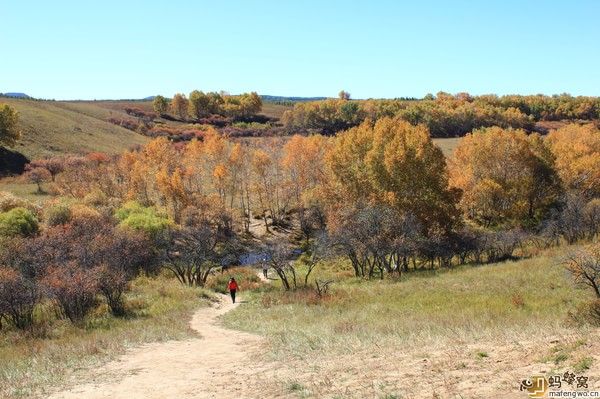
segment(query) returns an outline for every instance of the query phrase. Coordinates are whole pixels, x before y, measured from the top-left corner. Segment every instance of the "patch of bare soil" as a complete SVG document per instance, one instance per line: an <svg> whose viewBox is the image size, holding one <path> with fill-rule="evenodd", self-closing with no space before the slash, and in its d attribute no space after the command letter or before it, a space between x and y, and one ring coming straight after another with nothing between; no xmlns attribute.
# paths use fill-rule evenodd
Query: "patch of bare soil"
<svg viewBox="0 0 600 399"><path fill-rule="evenodd" d="M259 371L253 361L253 355L259 352L263 341L259 336L221 328L217 322L218 316L234 308L227 297L223 296L217 306L199 309L191 320L191 327L198 332L200 338L145 345L128 352L119 359L106 365L101 369L93 371L84 383L62 392L54 394L50 398L125 398L129 399L156 398L244 398L261 397L248 395L261 381L253 381Z"/></svg>

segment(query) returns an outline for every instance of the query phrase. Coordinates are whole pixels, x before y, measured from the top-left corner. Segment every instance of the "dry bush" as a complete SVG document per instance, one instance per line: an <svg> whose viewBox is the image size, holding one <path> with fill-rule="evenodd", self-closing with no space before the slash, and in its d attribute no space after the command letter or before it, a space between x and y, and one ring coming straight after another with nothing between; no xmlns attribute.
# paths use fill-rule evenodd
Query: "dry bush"
<svg viewBox="0 0 600 399"><path fill-rule="evenodd" d="M600 299L596 299L591 301L580 304L574 311L569 313L570 319L577 325L589 325L597 327L600 327Z"/></svg>
<svg viewBox="0 0 600 399"><path fill-rule="evenodd" d="M572 275L576 283L590 287L593 291L597 299L600 299L600 244L594 244L585 247L569 255L565 262L565 267Z"/></svg>
<svg viewBox="0 0 600 399"><path fill-rule="evenodd" d="M3 317L11 321L14 326L20 329L24 329L32 325L33 319L33 311L40 298L39 291L35 282L26 278L20 273L13 269L5 267L0 267L0 322Z"/></svg>
<svg viewBox="0 0 600 399"><path fill-rule="evenodd" d="M116 316L124 316L126 312L123 299L123 295L129 286L129 279L127 273L122 268L112 267L105 264L96 268L95 272L97 273L99 291L104 296L112 314Z"/></svg>
<svg viewBox="0 0 600 399"><path fill-rule="evenodd" d="M49 297L55 300L64 316L74 323L81 322L88 313L92 309L97 305L97 299L96 297L99 292L97 271L88 269L84 269L73 263L66 264L68 265L50 267L42 280L42 284Z"/></svg>
<svg viewBox="0 0 600 399"><path fill-rule="evenodd" d="M35 213L39 213L39 208L30 202L26 200L16 196L11 193L5 192L0 192L0 212L6 212L12 209L17 208L25 208Z"/></svg>
<svg viewBox="0 0 600 399"><path fill-rule="evenodd" d="M60 203L47 207L44 211L44 217L47 225L51 227L57 226L64 225L70 222L73 215L71 210L69 206L65 204Z"/></svg>

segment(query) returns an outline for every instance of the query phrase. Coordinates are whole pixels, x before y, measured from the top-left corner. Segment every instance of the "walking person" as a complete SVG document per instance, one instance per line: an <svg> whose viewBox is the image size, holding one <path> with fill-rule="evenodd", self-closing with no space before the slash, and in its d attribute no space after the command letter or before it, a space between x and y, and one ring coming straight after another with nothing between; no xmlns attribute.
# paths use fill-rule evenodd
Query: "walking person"
<svg viewBox="0 0 600 399"><path fill-rule="evenodd" d="M235 303L236 297L236 292L239 288L239 287L236 281L233 277L231 277L228 284L228 289L230 293L231 297L233 303Z"/></svg>
<svg viewBox="0 0 600 399"><path fill-rule="evenodd" d="M266 261L262 263L262 269L263 275L265 279L268 279L268 272L269 266L266 262Z"/></svg>

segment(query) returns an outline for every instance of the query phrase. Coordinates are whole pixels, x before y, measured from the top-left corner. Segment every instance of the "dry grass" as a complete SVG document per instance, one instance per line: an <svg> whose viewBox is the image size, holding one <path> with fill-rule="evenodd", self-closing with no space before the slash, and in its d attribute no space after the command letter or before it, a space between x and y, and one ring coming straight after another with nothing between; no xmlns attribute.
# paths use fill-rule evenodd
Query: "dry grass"
<svg viewBox="0 0 600 399"><path fill-rule="evenodd" d="M2 98L0 103L6 103L15 108L20 114L20 124L23 134L23 138L14 149L31 159L47 156L74 153L79 154L95 151L111 153L119 153L135 145L142 144L148 141L146 137L110 123L105 120L111 111L90 103L68 103Z"/></svg>
<svg viewBox="0 0 600 399"><path fill-rule="evenodd" d="M363 397L433 397L464 398L493 397L519 397L518 382L532 374L584 369L591 380L600 376L599 361L600 346L597 329L575 325L568 314L589 298L590 292L574 286L558 261L564 249L555 249L535 258L482 266L464 266L452 270L414 274L400 280L362 281L349 277L343 262L326 265L315 276L336 278L331 295L319 301L311 290L304 290L288 295L276 291L254 296L249 304L225 315L224 322L230 327L258 333L268 337L269 349L264 361L280 363L272 378L273 387L265 396L290 394L296 397L358 398Z"/></svg>
<svg viewBox="0 0 600 399"><path fill-rule="evenodd" d="M194 309L203 304L207 304L212 295L206 291L182 286L173 279L164 277L156 278L140 277L133 282L131 291L127 296L128 318L115 318L108 313L106 305L102 305L88 318L83 326L76 327L63 320L54 320L51 309L45 307L38 310L36 328L27 334L13 330L0 331L0 398L10 398L44 396L45 389L54 388L77 376L78 371L95 367L127 349L142 343L186 338L193 335L189 325L189 320Z"/></svg>
<svg viewBox="0 0 600 399"><path fill-rule="evenodd" d="M43 193L38 193L38 188L36 184L23 181L23 179L18 177L11 177L0 179L0 192L8 192L13 194L18 197L24 198L34 203L43 203L44 201L53 197L46 189L49 187L48 184L42 184Z"/></svg>
<svg viewBox="0 0 600 399"><path fill-rule="evenodd" d="M458 145L461 139L460 137L456 138L432 138L433 142L440 148L446 157L450 157L453 153L455 149Z"/></svg>
<svg viewBox="0 0 600 399"><path fill-rule="evenodd" d="M257 299L249 306L238 309L226 318L227 323L233 327L261 333L270 337L276 351L299 353L334 350L338 353L347 353L375 344L381 345L388 342L403 343L413 345L442 340L449 337L470 341L481 339L499 339L508 340L529 337L533 334L550 334L563 330L568 312L573 310L588 297L588 291L575 288L554 256L548 255L532 259L481 266L467 266L445 271L412 274L400 281L390 280L363 282L338 274L331 296L320 302L314 300L314 292L296 293L290 297L280 293L269 293L270 299ZM320 270L321 274L331 274L331 270Z"/></svg>
<svg viewBox="0 0 600 399"><path fill-rule="evenodd" d="M269 117L281 119L282 116L285 111L293 108L292 106L282 105L269 102L264 102L261 113Z"/></svg>

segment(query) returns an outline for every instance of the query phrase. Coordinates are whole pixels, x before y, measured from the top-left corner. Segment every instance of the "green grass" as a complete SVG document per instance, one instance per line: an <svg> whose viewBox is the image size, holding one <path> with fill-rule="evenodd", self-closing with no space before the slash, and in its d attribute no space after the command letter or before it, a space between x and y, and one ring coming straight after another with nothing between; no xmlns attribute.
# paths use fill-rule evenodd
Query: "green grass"
<svg viewBox="0 0 600 399"><path fill-rule="evenodd" d="M173 279L164 277L150 278L141 277L133 281L131 292L127 294L127 306L129 310L129 316L125 318L115 318L108 313L106 305L101 305L86 321L84 326L76 327L64 320L54 320L50 309L42 307L37 312L37 327L28 334L13 330L0 330L0 397L6 398L30 397L44 394L44 388L58 386L72 376L77 370L95 367L128 348L142 343L180 339L194 335L188 324L193 310L202 305L206 305L212 295L208 291L186 287L180 284Z"/></svg>
<svg viewBox="0 0 600 399"><path fill-rule="evenodd" d="M590 369L592 366L594 362L594 358L589 356L581 359L573 365L573 368L574 372L579 373L583 372Z"/></svg>
<svg viewBox="0 0 600 399"><path fill-rule="evenodd" d="M229 327L260 333L267 336L273 344L273 353L299 355L328 352L350 354L357 350L379 347L406 345L420 345L448 340L471 342L482 340L508 342L541 334L546 335L564 331L569 312L586 299L589 293L574 287L558 261L558 255L549 254L537 258L480 266L463 266L451 270L412 274L401 280L361 281L347 277L344 271L332 275L334 267L321 269L318 273L336 276L331 296L320 301L315 301L312 292L296 293L290 296L278 292L266 293L261 297L255 296L249 305L239 308L223 317ZM520 298L518 305L513 302L516 295Z"/></svg>
<svg viewBox="0 0 600 399"><path fill-rule="evenodd" d="M106 121L112 112L123 114L118 111L112 111L91 103L71 103L1 98L0 103L6 103L18 110L20 117L20 125L23 135L22 140L13 148L31 159L47 156L73 153L78 154L95 151L111 153L118 153L133 146L147 142L147 138L134 132L112 124Z"/></svg>

